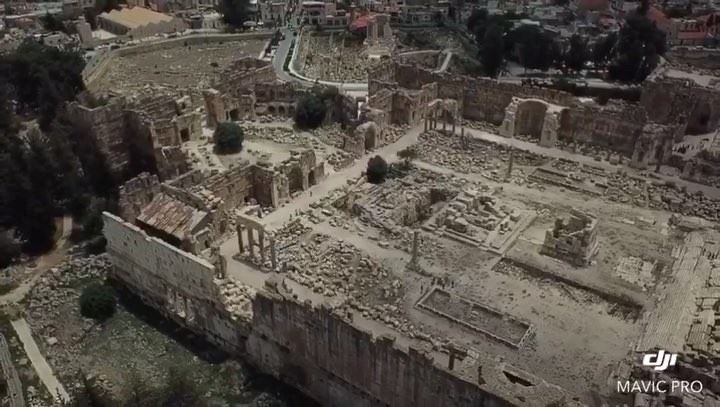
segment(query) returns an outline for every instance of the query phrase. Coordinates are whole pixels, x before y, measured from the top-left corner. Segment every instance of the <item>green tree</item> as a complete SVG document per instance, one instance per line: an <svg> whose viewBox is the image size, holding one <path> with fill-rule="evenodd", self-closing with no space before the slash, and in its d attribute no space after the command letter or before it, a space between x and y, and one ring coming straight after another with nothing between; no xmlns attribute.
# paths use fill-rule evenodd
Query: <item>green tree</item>
<svg viewBox="0 0 720 407"><path fill-rule="evenodd" d="M665 34L651 21L645 16L635 13L628 17L625 24L620 31L617 47L617 54L609 68L609 74L612 79L627 82L640 82L645 79L659 63L660 56L664 54L667 48Z"/></svg>
<svg viewBox="0 0 720 407"><path fill-rule="evenodd" d="M12 231L4 229L0 229L0 268L5 268L14 262L21 254L21 243L14 235Z"/></svg>
<svg viewBox="0 0 720 407"><path fill-rule="evenodd" d="M242 149L242 144L244 140L244 134L242 129L235 122L223 122L218 125L213 135L216 153L221 154L234 154L240 152Z"/></svg>
<svg viewBox="0 0 720 407"><path fill-rule="evenodd" d="M617 33L611 33L606 36L601 38L596 41L592 51L592 60L596 68L597 67L602 67L607 65L608 61L612 59L614 51L617 41Z"/></svg>
<svg viewBox="0 0 720 407"><path fill-rule="evenodd" d="M314 129L320 126L325 118L327 111L326 105L321 97L314 92L311 92L304 95L298 100L295 111L295 122L298 127Z"/></svg>
<svg viewBox="0 0 720 407"><path fill-rule="evenodd" d="M491 77L495 77L499 74L504 62L504 57L505 47L502 30L499 26L492 24L485 33L480 51L480 57L483 68L485 74Z"/></svg>
<svg viewBox="0 0 720 407"><path fill-rule="evenodd" d="M587 42L584 38L576 34L571 37L570 41L570 45L564 56L564 61L567 68L576 72L582 70L588 59Z"/></svg>
<svg viewBox="0 0 720 407"><path fill-rule="evenodd" d="M476 29L485 24L488 19L488 13L487 9L474 9L473 10L468 18L467 23L467 27L470 32L476 33ZM484 36L484 29L482 33Z"/></svg>
<svg viewBox="0 0 720 407"><path fill-rule="evenodd" d="M375 184L379 184L385 181L389 168L387 162L380 156L378 155L368 160L366 174L368 182Z"/></svg>
<svg viewBox="0 0 720 407"><path fill-rule="evenodd" d="M242 28L244 22L250 20L251 16L249 8L249 0L222 0L220 7L220 12L222 13L224 22L234 28Z"/></svg>
<svg viewBox="0 0 720 407"><path fill-rule="evenodd" d="M54 15L47 12L45 16L41 17L41 21L44 28L49 31L65 31L65 27L60 19Z"/></svg>
<svg viewBox="0 0 720 407"><path fill-rule="evenodd" d="M104 321L113 316L115 312L116 302L115 294L112 288L106 285L99 283L92 283L83 289L79 301L81 314L85 317L94 319L100 321Z"/></svg>
<svg viewBox="0 0 720 407"><path fill-rule="evenodd" d="M539 26L523 25L512 32L509 36L510 41L515 45L518 51L518 55L519 63L527 69L537 69L545 71L559 58L559 47L551 37L543 30Z"/></svg>

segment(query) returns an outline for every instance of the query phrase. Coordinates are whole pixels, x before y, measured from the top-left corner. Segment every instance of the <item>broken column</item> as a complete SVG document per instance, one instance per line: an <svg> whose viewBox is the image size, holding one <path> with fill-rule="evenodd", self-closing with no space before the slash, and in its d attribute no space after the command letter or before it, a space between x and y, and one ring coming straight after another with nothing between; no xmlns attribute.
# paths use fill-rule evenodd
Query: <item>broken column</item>
<svg viewBox="0 0 720 407"><path fill-rule="evenodd" d="M248 227L247 230L248 241L248 245L250 257L254 260L254 242L253 229L250 227Z"/></svg>
<svg viewBox="0 0 720 407"><path fill-rule="evenodd" d="M270 235L269 241L270 240L271 261L271 267L274 272L277 268L277 259L276 252L275 239L273 235Z"/></svg>
<svg viewBox="0 0 720 407"><path fill-rule="evenodd" d="M420 234L418 230L413 231L413 241L412 252L411 265L413 266L417 266L418 262L419 242L419 234Z"/></svg>
<svg viewBox="0 0 720 407"><path fill-rule="evenodd" d="M258 239L261 262L261 265L264 265L265 261L264 232L262 229L258 231Z"/></svg>
<svg viewBox="0 0 720 407"><path fill-rule="evenodd" d="M241 225L237 225L237 235L238 239L239 253L243 253L244 251L244 245L242 233L242 227Z"/></svg>

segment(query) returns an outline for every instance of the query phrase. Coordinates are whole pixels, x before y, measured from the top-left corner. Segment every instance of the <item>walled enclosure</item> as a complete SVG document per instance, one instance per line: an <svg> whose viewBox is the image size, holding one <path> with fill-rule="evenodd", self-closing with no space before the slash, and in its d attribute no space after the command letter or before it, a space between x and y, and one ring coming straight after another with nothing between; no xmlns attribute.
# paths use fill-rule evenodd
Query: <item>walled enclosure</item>
<svg viewBox="0 0 720 407"><path fill-rule="evenodd" d="M185 252L147 234L137 227L109 213L104 213L104 233L107 239L107 250L113 264L111 276L165 316L201 335L224 350L236 356L243 355L261 370L289 383L324 405L353 406L376 406L380 405L433 407L440 406L500 406L563 403L566 394L557 387L535 378L532 386L520 386L508 380L503 369L510 368L495 360L485 359L482 355L466 364L460 352L454 368L445 369L428 352L398 340L391 335L375 336L353 323L353 314L325 305L314 305L294 299L281 280L270 279L252 300L252 313L234 314L227 309L220 287L230 281L220 270L224 269L225 259L216 256L214 265L201 258ZM486 390L486 386L492 386L493 391Z"/></svg>
<svg viewBox="0 0 720 407"><path fill-rule="evenodd" d="M667 158L664 154L669 152L669 146L677 136L676 130L662 129L656 125L676 126L666 121L672 114L654 108L650 101L656 96L679 95L686 94L678 90L668 95L668 86L649 84L643 90L643 101L639 104L622 103L612 100L604 106L586 98L579 98L565 92L543 87L526 86L500 82L486 78L475 78L434 71L419 65L391 61L374 67L369 72L369 106L388 112L392 122L417 123L407 119L407 108L398 108L395 103L396 95L410 95L420 91L430 84L437 84L436 98L457 100L461 114L466 119L489 122L500 126L501 135L512 137L521 134L537 138L542 146L553 146L556 141L586 143L605 147L634 160L633 165L639 168L654 164ZM699 99L711 101L688 103L680 106L688 117L699 116L707 118L694 120L711 126L719 120L720 110L709 107L720 94L707 90L707 96ZM421 115L428 113L415 107L411 112ZM412 107L415 103L406 103Z"/></svg>

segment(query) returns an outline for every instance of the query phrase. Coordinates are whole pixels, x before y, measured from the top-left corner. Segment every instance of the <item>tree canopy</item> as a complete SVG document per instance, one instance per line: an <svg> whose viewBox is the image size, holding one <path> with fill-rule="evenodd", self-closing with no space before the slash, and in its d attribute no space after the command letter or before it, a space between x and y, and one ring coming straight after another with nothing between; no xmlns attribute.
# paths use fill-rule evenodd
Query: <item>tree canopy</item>
<svg viewBox="0 0 720 407"><path fill-rule="evenodd" d="M667 50L665 34L650 20L645 16L638 13L632 13L627 19L619 34L616 49L616 54L609 67L610 78L625 82L639 82L645 79L659 63L660 58Z"/></svg>
<svg viewBox="0 0 720 407"><path fill-rule="evenodd" d="M298 100L295 111L295 122L298 127L313 129L319 127L323 122L327 113L327 108L322 95L320 95L316 92L309 92L304 95Z"/></svg>
<svg viewBox="0 0 720 407"><path fill-rule="evenodd" d="M213 137L215 145L215 151L219 154L234 154L240 152L242 149L242 144L244 140L244 135L243 131L239 126L239 125L233 122L224 122L219 124L215 130Z"/></svg>
<svg viewBox="0 0 720 407"><path fill-rule="evenodd" d="M569 47L564 56L564 61L566 68L575 71L579 71L583 69L589 57L587 49L587 41L582 37L576 34L571 37Z"/></svg>
<svg viewBox="0 0 720 407"><path fill-rule="evenodd" d="M67 51L43 45L31 40L25 40L14 53L0 57L0 82L6 81L12 90L10 97L17 102L17 111L22 114L37 114L42 129L47 129L53 119L58 108L63 101L72 99L85 88L81 73L85 63L79 52Z"/></svg>
<svg viewBox="0 0 720 407"><path fill-rule="evenodd" d="M380 156L378 155L368 160L366 174L368 182L375 184L379 184L385 181L389 168L387 162Z"/></svg>
<svg viewBox="0 0 720 407"><path fill-rule="evenodd" d="M249 0L222 0L220 7L220 12L222 13L224 22L230 26L236 28L242 28L244 22L250 19Z"/></svg>
<svg viewBox="0 0 720 407"><path fill-rule="evenodd" d="M485 31L482 43L480 46L480 60L485 74L491 77L495 77L499 74L504 62L505 45L501 28L497 25L493 24Z"/></svg>

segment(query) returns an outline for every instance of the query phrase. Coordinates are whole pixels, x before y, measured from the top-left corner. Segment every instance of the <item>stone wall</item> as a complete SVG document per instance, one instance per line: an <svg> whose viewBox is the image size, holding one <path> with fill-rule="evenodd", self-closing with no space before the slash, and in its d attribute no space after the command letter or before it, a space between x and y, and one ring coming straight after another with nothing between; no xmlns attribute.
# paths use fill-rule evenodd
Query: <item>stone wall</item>
<svg viewBox="0 0 720 407"><path fill-rule="evenodd" d="M390 335L376 336L354 323L350 314L297 301L290 295L280 294L278 281L266 282L265 291L257 292L252 300L252 315L231 313L234 302L228 302L227 289L242 283L222 278L216 274L225 267L222 256L213 256L216 266L201 258L182 251L156 238L147 236L141 229L105 212L103 231L107 240L107 250L113 265L110 276L166 317L195 332L234 356L244 356L261 371L272 375L294 386L322 404L330 406L368 406L427 407L539 405L575 405L562 390L535 378L526 377L531 386L519 386L508 379L506 371L518 372L505 364L481 355L468 361L457 359L452 367L444 368L426 352ZM488 388L503 396L493 395Z"/></svg>
<svg viewBox="0 0 720 407"><path fill-rule="evenodd" d="M220 290L215 278L217 273L215 267L203 259L178 249L159 239L150 237L137 227L109 213L103 215L104 225L103 232L107 240L107 251L113 264L111 277L121 282L135 294L166 317L203 336L211 342L226 350L240 353L244 348L244 339L249 333L248 321L234 320L221 302Z"/></svg>
<svg viewBox="0 0 720 407"><path fill-rule="evenodd" d="M628 157L632 155L636 141L647 121L647 114L641 106L629 104L613 103L603 106L597 104L593 102L585 102L566 110L562 116L559 131L559 139L569 142L577 142L602 146L621 153Z"/></svg>
<svg viewBox="0 0 720 407"><path fill-rule="evenodd" d="M686 123L686 134L702 134L714 131L720 124L720 91L714 88L701 86L690 80L664 77L661 73L644 84L641 99L641 104L646 107L650 120L662 124Z"/></svg>
<svg viewBox="0 0 720 407"><path fill-rule="evenodd" d="M412 348L402 351L391 336L376 337L358 328L341 316L322 306L316 308L281 295L259 292L253 302L253 330L246 345L250 361L265 371L310 395L322 405L347 406L367 406L390 405L397 407L503 406L512 404L482 390L477 384L464 380L439 366L422 351Z"/></svg>
<svg viewBox="0 0 720 407"><path fill-rule="evenodd" d="M128 167L130 160L130 152L127 146L126 133L125 111L126 103L125 98L112 98L104 105L93 108L86 107L77 102L73 102L66 105L68 112L73 119L92 130L99 148L106 156L112 171L117 174L123 173Z"/></svg>
<svg viewBox="0 0 720 407"><path fill-rule="evenodd" d="M151 202L155 194L160 191L161 186L157 176L146 173L141 173L136 177L129 180L119 187L119 195L118 204L120 216L127 221L134 222L135 218L139 215L143 207Z"/></svg>

